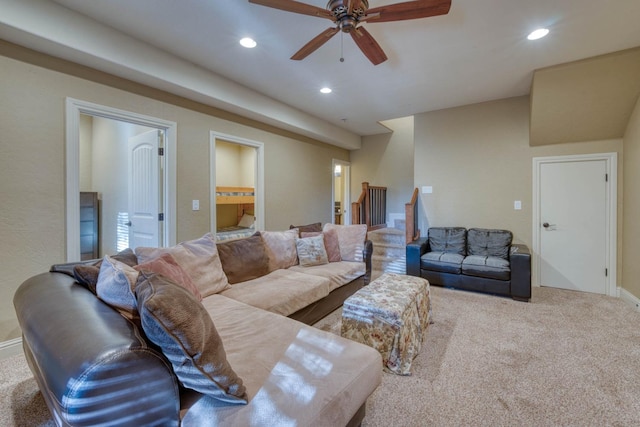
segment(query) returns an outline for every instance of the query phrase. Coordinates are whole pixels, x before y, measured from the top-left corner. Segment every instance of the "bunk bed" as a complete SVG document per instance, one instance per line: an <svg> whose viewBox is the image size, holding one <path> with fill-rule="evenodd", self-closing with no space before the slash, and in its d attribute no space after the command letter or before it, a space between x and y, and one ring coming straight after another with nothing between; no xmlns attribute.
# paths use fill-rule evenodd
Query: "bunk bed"
<svg viewBox="0 0 640 427"><path fill-rule="evenodd" d="M254 214L255 192L253 187L234 187L216 186L216 205L236 205L236 221L232 224L223 224L216 229L216 241L231 240L241 238L248 237L255 232L255 218Z"/></svg>

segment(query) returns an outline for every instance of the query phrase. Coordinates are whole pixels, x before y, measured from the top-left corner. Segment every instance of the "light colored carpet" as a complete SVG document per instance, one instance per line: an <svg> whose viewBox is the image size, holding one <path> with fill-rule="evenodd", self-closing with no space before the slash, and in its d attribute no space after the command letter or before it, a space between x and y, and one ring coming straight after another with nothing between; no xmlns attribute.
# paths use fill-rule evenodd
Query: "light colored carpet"
<svg viewBox="0 0 640 427"><path fill-rule="evenodd" d="M521 303L504 298L432 286L433 317L421 352L414 361L412 376L400 376L384 373L382 384L370 398L363 427L384 426L635 426L640 425L640 314L620 300L608 297L546 288L534 288L531 303ZM0 426L53 426L51 418L23 357L16 356L0 361ZM339 334L341 312L338 310L316 324L320 328Z"/></svg>

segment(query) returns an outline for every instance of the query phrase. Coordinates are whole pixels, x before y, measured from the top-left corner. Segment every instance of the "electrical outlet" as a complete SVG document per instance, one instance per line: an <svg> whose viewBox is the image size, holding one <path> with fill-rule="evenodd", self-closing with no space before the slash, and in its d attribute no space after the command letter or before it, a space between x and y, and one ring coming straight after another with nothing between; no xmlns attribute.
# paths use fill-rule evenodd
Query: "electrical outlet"
<svg viewBox="0 0 640 427"><path fill-rule="evenodd" d="M199 200L192 200L192 210L194 211L198 211L199 209Z"/></svg>

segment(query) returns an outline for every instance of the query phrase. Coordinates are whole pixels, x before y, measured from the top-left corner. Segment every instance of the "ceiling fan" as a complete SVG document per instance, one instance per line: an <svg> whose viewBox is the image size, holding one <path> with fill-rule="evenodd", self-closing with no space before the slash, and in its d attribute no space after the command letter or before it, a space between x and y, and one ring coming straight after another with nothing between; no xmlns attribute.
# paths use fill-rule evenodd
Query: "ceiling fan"
<svg viewBox="0 0 640 427"><path fill-rule="evenodd" d="M408 1L369 9L368 0L329 0L326 9L292 0L248 0L252 3L290 12L324 18L331 20L337 26L329 28L310 41L290 58L294 60L302 60L319 48L340 31L350 34L357 45L368 59L375 65L379 64L387 60L387 56L379 45L369 32L359 24L364 22L374 23L416 19L448 14L451 4L451 0L420 0Z"/></svg>

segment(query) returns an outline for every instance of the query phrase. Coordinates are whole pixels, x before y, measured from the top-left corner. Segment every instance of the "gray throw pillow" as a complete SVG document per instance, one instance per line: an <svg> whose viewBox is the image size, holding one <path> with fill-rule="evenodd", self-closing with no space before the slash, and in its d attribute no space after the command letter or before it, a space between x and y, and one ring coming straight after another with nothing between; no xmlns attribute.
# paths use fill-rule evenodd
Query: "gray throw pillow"
<svg viewBox="0 0 640 427"><path fill-rule="evenodd" d="M172 364L174 372L183 386L230 404L246 404L248 400L245 386L228 362L222 341L207 311L193 294L159 274L141 272L135 288L142 327L148 339L160 347L163 353Z"/></svg>

